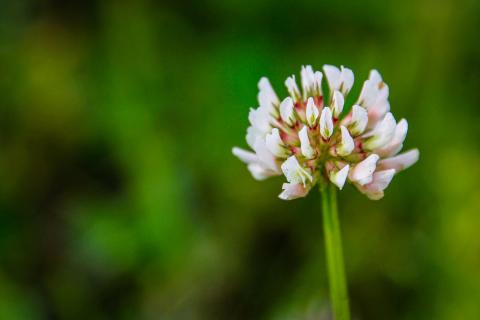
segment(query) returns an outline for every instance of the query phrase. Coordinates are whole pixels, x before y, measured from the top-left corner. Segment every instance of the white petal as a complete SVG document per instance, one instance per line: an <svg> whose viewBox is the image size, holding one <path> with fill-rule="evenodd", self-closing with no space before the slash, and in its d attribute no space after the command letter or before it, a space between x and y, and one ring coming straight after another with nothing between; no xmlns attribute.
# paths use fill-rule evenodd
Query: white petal
<svg viewBox="0 0 480 320"><path fill-rule="evenodd" d="M317 71L314 74L314 83L315 91L316 95L321 96L322 96L322 81L323 75L321 72Z"/></svg>
<svg viewBox="0 0 480 320"><path fill-rule="evenodd" d="M305 188L302 184L288 183L284 183L282 186L283 191L282 192L279 196L280 199L285 200L291 200L306 196L308 194L309 190L310 189Z"/></svg>
<svg viewBox="0 0 480 320"><path fill-rule="evenodd" d="M332 135L333 131L333 123L332 114L330 108L326 107L324 107L321 114L320 119L320 133L324 139L327 139Z"/></svg>
<svg viewBox="0 0 480 320"><path fill-rule="evenodd" d="M390 111L390 104L388 100L389 99L377 99L377 100L372 106L368 108L368 123L367 127L370 128L374 128L378 123L380 121L384 118L388 111Z"/></svg>
<svg viewBox="0 0 480 320"><path fill-rule="evenodd" d="M419 153L418 149L413 149L406 152L393 157L384 159L378 162L378 169L380 170L395 169L396 172L398 172L408 168L417 162L419 158Z"/></svg>
<svg viewBox="0 0 480 320"><path fill-rule="evenodd" d="M344 102L344 97L342 93L336 90L333 94L332 104L333 110L333 115L335 119L338 119L340 115L343 110Z"/></svg>
<svg viewBox="0 0 480 320"><path fill-rule="evenodd" d="M340 89L341 81L341 71L337 67L330 65L324 65L323 68L331 93L332 91Z"/></svg>
<svg viewBox="0 0 480 320"><path fill-rule="evenodd" d="M375 154L371 154L371 155L353 167L349 174L349 179L353 182L355 182L361 185L364 185L372 181L372 176L375 170L377 161L379 160L379 156Z"/></svg>
<svg viewBox="0 0 480 320"><path fill-rule="evenodd" d="M348 68L341 66L341 82L340 86L341 92L345 95L347 95L352 87L354 82L354 75L352 70Z"/></svg>
<svg viewBox="0 0 480 320"><path fill-rule="evenodd" d="M362 107L358 105L354 105L352 108L352 117L350 125L349 126L351 134L355 136L362 134L365 130L368 122L368 115L366 110Z"/></svg>
<svg viewBox="0 0 480 320"><path fill-rule="evenodd" d="M279 100L270 82L267 77L262 77L259 82L258 85L259 90L264 92L269 95L270 100L273 104L277 105L279 104Z"/></svg>
<svg viewBox="0 0 480 320"><path fill-rule="evenodd" d="M259 180L264 180L270 177L280 175L276 172L268 169L262 166L261 164L257 163L252 163L247 166L247 167L254 179Z"/></svg>
<svg viewBox="0 0 480 320"><path fill-rule="evenodd" d="M361 105L367 109L374 105L377 99L379 92L378 88L374 82L370 80L366 80L363 85L357 104Z"/></svg>
<svg viewBox="0 0 480 320"><path fill-rule="evenodd" d="M313 180L312 176L303 168L301 166L295 156L291 156L280 166L288 182L293 183L302 183L305 187L308 179L311 183Z"/></svg>
<svg viewBox="0 0 480 320"><path fill-rule="evenodd" d="M369 183L363 186L357 185L357 188L368 197L373 200L378 200L382 198L384 194L383 192L388 186L393 178L395 174L395 170L393 169L388 170L378 171L374 173L372 178L372 182Z"/></svg>
<svg viewBox="0 0 480 320"><path fill-rule="evenodd" d="M406 120L402 119L396 126L394 135L392 139L388 144L381 148L374 151L381 157L385 157L394 155L398 153L401 149L403 145L404 140L405 140L408 129L408 124Z"/></svg>
<svg viewBox="0 0 480 320"><path fill-rule="evenodd" d="M258 96L258 102L261 107L266 109L269 113L275 117L279 116L277 108L279 102L278 98L271 85L269 81L266 77L262 77L258 84L259 91Z"/></svg>
<svg viewBox="0 0 480 320"><path fill-rule="evenodd" d="M254 149L254 145L257 139L260 138L264 138L266 134L267 133L260 132L259 130L252 126L251 126L247 128L247 131L246 140L249 146L253 149Z"/></svg>
<svg viewBox="0 0 480 320"><path fill-rule="evenodd" d="M279 129L277 128L273 128L271 133L267 134L265 138L266 145L268 149L271 153L277 157L284 158L286 158L289 154L288 150L285 145L280 136Z"/></svg>
<svg viewBox="0 0 480 320"><path fill-rule="evenodd" d="M346 156L350 154L353 151L354 147L354 142L348 131L348 129L343 126L340 127L341 131L341 142L337 145L336 150L337 154L341 156Z"/></svg>
<svg viewBox="0 0 480 320"><path fill-rule="evenodd" d="M288 97L284 99L280 105L280 115L282 119L286 124L290 126L294 124L295 120L294 109L294 105L293 101L291 97Z"/></svg>
<svg viewBox="0 0 480 320"><path fill-rule="evenodd" d="M299 132L299 136L301 144L301 149L302 155L306 157L307 159L311 159L315 156L315 152L310 143L308 135L308 129L305 125Z"/></svg>
<svg viewBox="0 0 480 320"><path fill-rule="evenodd" d="M248 117L250 122L252 126L260 132L266 133L270 131L271 129L270 120L270 116L267 109L260 107L256 109L250 109L249 115Z"/></svg>
<svg viewBox="0 0 480 320"><path fill-rule="evenodd" d="M330 181L336 185L340 190L342 190L347 178L350 167L351 166L347 165L340 170L336 172L330 172L329 177Z"/></svg>
<svg viewBox="0 0 480 320"><path fill-rule="evenodd" d="M388 85L384 83L381 76L377 70L370 70L369 80L368 80L372 87L370 88L371 92L371 95L367 97L362 105L368 109L369 120L367 128L372 128L376 126L379 121L382 120L387 112L390 111L390 105L388 99L389 93L389 89Z"/></svg>
<svg viewBox="0 0 480 320"><path fill-rule="evenodd" d="M389 143L392 139L394 135L396 126L396 121L391 113L387 113L384 119L377 125L373 131L366 136L367 138L363 144L363 148L367 150L372 150L380 148Z"/></svg>
<svg viewBox="0 0 480 320"><path fill-rule="evenodd" d="M314 80L315 82L314 76L314 72L312 68L312 66L308 65L306 66L302 66L301 73L301 80L304 97L305 98L310 94L314 94Z"/></svg>
<svg viewBox="0 0 480 320"><path fill-rule="evenodd" d="M377 70L373 69L372 69L369 74L369 81L370 79L373 83L378 85L379 84L384 81L382 79L382 78L380 74Z"/></svg>
<svg viewBox="0 0 480 320"><path fill-rule="evenodd" d="M254 148L253 148L258 158L260 163L266 168L271 170L275 172L279 172L278 164L277 164L275 156L269 151L266 145L265 139L258 138L254 144Z"/></svg>
<svg viewBox="0 0 480 320"><path fill-rule="evenodd" d="M319 115L319 111L315 103L313 98L309 97L307 102L306 113L307 121L308 125L312 128L315 126Z"/></svg>
<svg viewBox="0 0 480 320"><path fill-rule="evenodd" d="M295 76L293 75L286 79L285 84L290 95L294 100L294 101L298 101L300 98L301 97L299 89L295 80Z"/></svg>
<svg viewBox="0 0 480 320"><path fill-rule="evenodd" d="M263 180L269 177L278 175L281 173L277 170L275 171L268 168L258 157L255 153L235 147L232 149L232 153L242 161L248 165L248 169L256 180Z"/></svg>
<svg viewBox="0 0 480 320"><path fill-rule="evenodd" d="M233 148L232 149L232 153L243 162L247 164L252 163L258 162L258 158L256 154L252 152L236 147L235 147Z"/></svg>

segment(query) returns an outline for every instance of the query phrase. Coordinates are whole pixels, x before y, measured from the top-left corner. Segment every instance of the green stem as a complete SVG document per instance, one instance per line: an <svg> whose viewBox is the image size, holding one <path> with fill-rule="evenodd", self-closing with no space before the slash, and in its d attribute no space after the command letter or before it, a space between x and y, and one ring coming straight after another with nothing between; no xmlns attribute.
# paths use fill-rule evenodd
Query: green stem
<svg viewBox="0 0 480 320"><path fill-rule="evenodd" d="M321 187L323 216L327 264L330 292L330 296L333 313L335 320L350 320L348 296L342 249L341 235L337 207L336 190L333 184L329 183L322 188Z"/></svg>

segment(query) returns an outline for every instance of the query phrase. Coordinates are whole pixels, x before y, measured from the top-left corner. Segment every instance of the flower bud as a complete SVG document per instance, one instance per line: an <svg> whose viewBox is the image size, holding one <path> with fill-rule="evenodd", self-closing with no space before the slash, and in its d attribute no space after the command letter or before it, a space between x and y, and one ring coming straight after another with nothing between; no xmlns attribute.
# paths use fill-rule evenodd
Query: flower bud
<svg viewBox="0 0 480 320"><path fill-rule="evenodd" d="M280 136L280 134L278 128L273 128L271 133L267 134L265 138L266 145L268 149L271 153L277 157L282 158L287 158L290 153L288 149L286 147Z"/></svg>
<svg viewBox="0 0 480 320"><path fill-rule="evenodd" d="M316 105L315 104L314 99L310 97L311 98L308 98L306 110L306 119L308 124L311 128L315 127L317 120L319 116L319 111Z"/></svg>
<svg viewBox="0 0 480 320"><path fill-rule="evenodd" d="M333 94L332 103L333 111L333 115L335 119L338 119L343 110L344 102L344 97L341 92L340 92L336 90Z"/></svg>
<svg viewBox="0 0 480 320"><path fill-rule="evenodd" d="M299 136L301 144L301 151L303 156L308 159L312 159L315 155L315 152L310 143L308 135L308 130L307 126L304 126L299 132Z"/></svg>
<svg viewBox="0 0 480 320"><path fill-rule="evenodd" d="M318 96L322 96L322 81L323 75L321 72L317 71L314 74L314 82L315 94Z"/></svg>
<svg viewBox="0 0 480 320"><path fill-rule="evenodd" d="M329 65L324 65L323 68L328 84L329 84L330 92L337 90L341 91L345 95L347 95L353 85L354 80L354 76L352 70L343 67L342 65L339 70L337 67Z"/></svg>
<svg viewBox="0 0 480 320"><path fill-rule="evenodd" d="M364 83L357 103L367 109L374 105L377 99L378 93L378 88L372 80L368 79L364 82Z"/></svg>
<svg viewBox="0 0 480 320"><path fill-rule="evenodd" d="M336 172L332 171L330 171L329 176L330 181L336 185L340 190L342 190L347 178L350 167L351 166L347 165L340 170Z"/></svg>
<svg viewBox="0 0 480 320"><path fill-rule="evenodd" d="M333 132L333 125L332 114L330 108L326 107L324 107L321 114L320 119L320 133L322 137L326 140L328 140L332 134Z"/></svg>
<svg viewBox="0 0 480 320"><path fill-rule="evenodd" d="M300 100L301 99L301 95L299 89L295 80L295 76L293 75L286 79L285 84L290 95L293 99L295 102Z"/></svg>
<svg viewBox="0 0 480 320"><path fill-rule="evenodd" d="M284 99L280 105L280 114L281 118L288 126L292 126L295 122L296 121L294 111L294 105L293 101L291 97L288 97Z"/></svg>
<svg viewBox="0 0 480 320"><path fill-rule="evenodd" d="M340 127L341 131L341 142L337 145L336 150L337 154L341 156L346 156L350 154L353 151L354 147L354 142L348 131L348 129L343 126Z"/></svg>
<svg viewBox="0 0 480 320"><path fill-rule="evenodd" d="M312 66L308 65L306 66L302 66L301 73L301 80L304 97L305 100L309 95L313 95L314 93L314 80L315 82L314 72L312 68Z"/></svg>
<svg viewBox="0 0 480 320"><path fill-rule="evenodd" d="M352 116L351 121L349 127L350 131L353 136L357 136L361 134L365 131L368 121L368 115L366 110L362 107L358 105L354 105L352 108Z"/></svg>

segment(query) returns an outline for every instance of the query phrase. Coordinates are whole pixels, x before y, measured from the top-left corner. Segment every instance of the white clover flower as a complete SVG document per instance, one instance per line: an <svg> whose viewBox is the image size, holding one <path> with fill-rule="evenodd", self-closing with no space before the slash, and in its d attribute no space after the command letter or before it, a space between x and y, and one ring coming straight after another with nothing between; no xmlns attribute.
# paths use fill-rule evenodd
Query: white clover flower
<svg viewBox="0 0 480 320"><path fill-rule="evenodd" d="M395 174L413 165L420 158L417 148L400 154L408 129L408 123L404 118L397 123L390 109L388 98L389 89L376 69L371 71L369 77L364 83L359 97L352 107L345 105L345 98L352 88L354 80L353 72L349 68L325 65L322 73L307 65L301 68L301 92L293 74L285 82L289 96L280 101L267 78L260 78L258 99L259 107L250 111L249 116L250 126L247 130L247 142L254 152L233 148L233 154L247 164L249 170L254 178L260 180L283 174L288 182L283 184L280 199L289 200L306 196L311 188L321 181L329 181L342 190L347 180L370 199L377 200L383 197L384 193ZM325 101L321 86L324 75L329 87L329 100Z"/></svg>

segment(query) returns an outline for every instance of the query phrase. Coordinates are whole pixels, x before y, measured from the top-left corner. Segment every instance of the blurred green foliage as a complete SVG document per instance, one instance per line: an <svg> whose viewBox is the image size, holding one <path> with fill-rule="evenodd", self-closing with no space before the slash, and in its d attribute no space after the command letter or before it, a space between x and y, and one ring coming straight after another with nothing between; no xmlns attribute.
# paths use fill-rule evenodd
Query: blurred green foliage
<svg viewBox="0 0 480 320"><path fill-rule="evenodd" d="M317 319L327 317L327 290L319 196L313 192L308 198L285 203L277 199L282 179L257 183L230 151L233 145L243 146L249 107L256 105L256 82L265 74L283 95L283 80L306 63L319 68L325 63L348 66L355 71L355 96L371 68L378 68L391 88L391 104L396 118L408 118L410 129L405 148L418 147L422 154L418 164L395 178L382 201L372 203L349 186L339 196L352 309L356 319L480 319L480 187L479 112L480 90L480 2L474 0L364 1L189 1L118 1L2 0L0 14L0 319Z"/></svg>

